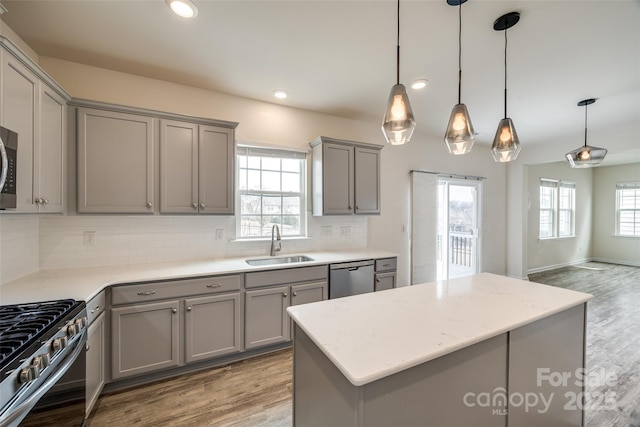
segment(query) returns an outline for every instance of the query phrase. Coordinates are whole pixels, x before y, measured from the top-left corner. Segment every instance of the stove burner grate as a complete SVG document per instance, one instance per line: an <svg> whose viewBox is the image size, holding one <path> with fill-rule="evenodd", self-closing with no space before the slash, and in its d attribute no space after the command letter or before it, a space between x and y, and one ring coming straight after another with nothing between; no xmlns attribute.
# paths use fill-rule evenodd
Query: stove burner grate
<svg viewBox="0 0 640 427"><path fill-rule="evenodd" d="M27 347L43 333L76 305L76 301L71 299L65 300L50 301L37 303L0 306L0 366L4 366L5 362L14 355L20 353L23 349Z"/></svg>

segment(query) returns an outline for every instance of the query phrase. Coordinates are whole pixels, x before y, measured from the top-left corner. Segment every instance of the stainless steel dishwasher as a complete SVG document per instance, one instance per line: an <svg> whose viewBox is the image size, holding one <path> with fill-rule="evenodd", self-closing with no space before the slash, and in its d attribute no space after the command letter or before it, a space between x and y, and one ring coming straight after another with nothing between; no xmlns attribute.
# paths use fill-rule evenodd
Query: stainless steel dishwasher
<svg viewBox="0 0 640 427"><path fill-rule="evenodd" d="M370 292L374 291L374 260L361 261L335 264L330 264L329 298L331 299Z"/></svg>

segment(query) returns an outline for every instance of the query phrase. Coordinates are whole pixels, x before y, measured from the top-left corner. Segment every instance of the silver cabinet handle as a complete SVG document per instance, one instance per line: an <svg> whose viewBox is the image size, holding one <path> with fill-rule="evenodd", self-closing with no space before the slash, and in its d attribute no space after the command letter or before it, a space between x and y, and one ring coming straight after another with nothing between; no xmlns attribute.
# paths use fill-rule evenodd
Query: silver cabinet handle
<svg viewBox="0 0 640 427"><path fill-rule="evenodd" d="M222 284L218 283L214 283L216 284L209 284L205 286L208 288L212 288L210 289L218 288L222 287Z"/></svg>
<svg viewBox="0 0 640 427"><path fill-rule="evenodd" d="M152 291L138 292L137 295L142 296L147 296L155 294L157 292L154 290Z"/></svg>
<svg viewBox="0 0 640 427"><path fill-rule="evenodd" d="M152 208L153 205L152 202L147 202L146 205L147 208Z"/></svg>
<svg viewBox="0 0 640 427"><path fill-rule="evenodd" d="M197 209L198 207L197 203L193 203L192 206L193 209Z"/></svg>
<svg viewBox="0 0 640 427"><path fill-rule="evenodd" d="M287 297L288 294L285 292L283 293L283 297Z"/></svg>
<svg viewBox="0 0 640 427"><path fill-rule="evenodd" d="M380 283L380 279L378 278L376 278L376 283Z"/></svg>
<svg viewBox="0 0 640 427"><path fill-rule="evenodd" d="M189 305L186 309L187 311L191 311L192 309L191 305L190 307Z"/></svg>
<svg viewBox="0 0 640 427"><path fill-rule="evenodd" d="M199 205L201 209L203 209L207 206L203 203L199 203L201 204Z"/></svg>
<svg viewBox="0 0 640 427"><path fill-rule="evenodd" d="M293 294L293 296L297 296L297 292L293 292L292 296Z"/></svg>
<svg viewBox="0 0 640 427"><path fill-rule="evenodd" d="M352 206L349 205L348 208L350 211L352 208Z"/></svg>
<svg viewBox="0 0 640 427"><path fill-rule="evenodd" d="M178 312L177 308L172 308L172 313L177 313Z"/></svg>
<svg viewBox="0 0 640 427"><path fill-rule="evenodd" d="M100 310L100 306L96 306L95 309L91 310L91 314L92 314Z"/></svg>
<svg viewBox="0 0 640 427"><path fill-rule="evenodd" d="M44 204L44 199L40 198L36 198L35 201L36 204Z"/></svg>
<svg viewBox="0 0 640 427"><path fill-rule="evenodd" d="M46 205L49 203L48 199L44 198L46 199L43 199L42 203Z"/></svg>

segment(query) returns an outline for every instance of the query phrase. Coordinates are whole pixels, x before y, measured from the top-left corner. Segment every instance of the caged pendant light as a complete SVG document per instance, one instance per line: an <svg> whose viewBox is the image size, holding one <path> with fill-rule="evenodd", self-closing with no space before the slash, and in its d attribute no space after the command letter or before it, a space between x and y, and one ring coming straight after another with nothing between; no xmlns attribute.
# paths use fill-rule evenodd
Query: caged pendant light
<svg viewBox="0 0 640 427"><path fill-rule="evenodd" d="M382 125L382 130L387 143L394 145L401 145L409 142L415 128L416 124L405 86L400 83L400 46L399 42L400 26L400 1L398 0L397 5L397 82L392 88L389 96L387 108Z"/></svg>
<svg viewBox="0 0 640 427"><path fill-rule="evenodd" d="M458 6L459 17L458 48L458 63L459 67L458 78L458 103L453 107L446 131L444 139L450 154L458 155L465 154L471 151L475 141L475 136L473 128L466 105L461 102L461 79L462 75L461 64L461 53L462 45L461 41L462 23L462 4L468 0L446 0L449 5L454 6Z"/></svg>
<svg viewBox="0 0 640 427"><path fill-rule="evenodd" d="M504 97L504 117L499 123L493 142L491 149L492 156L496 162L509 162L516 159L521 149L519 140L512 120L507 115L507 30L517 24L521 15L517 12L511 12L502 16L495 21L493 27L497 31L504 31L505 37L505 45L504 78L505 82Z"/></svg>
<svg viewBox="0 0 640 427"><path fill-rule="evenodd" d="M587 145L587 109L588 105L595 103L597 99L586 99L578 102L577 106L585 106L585 139L584 146L578 148L566 154L565 157L570 164L572 168L585 168L594 166L600 164L603 160L607 153L607 150L603 148L594 147Z"/></svg>

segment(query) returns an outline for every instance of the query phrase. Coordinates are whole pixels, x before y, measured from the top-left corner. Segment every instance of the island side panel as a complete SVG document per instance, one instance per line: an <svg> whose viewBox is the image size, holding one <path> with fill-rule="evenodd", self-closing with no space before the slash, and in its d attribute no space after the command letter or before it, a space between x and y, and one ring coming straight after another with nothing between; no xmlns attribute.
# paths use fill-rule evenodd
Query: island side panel
<svg viewBox="0 0 640 427"><path fill-rule="evenodd" d="M509 427L538 427L542 425L558 427L583 426L583 412L580 407L583 389L580 370L584 368L586 303L575 307L511 331L509 339L510 344L509 364L510 368L509 381L510 404L508 409L509 415Z"/></svg>
<svg viewBox="0 0 640 427"><path fill-rule="evenodd" d="M409 426L450 426L503 427L507 426L506 407L507 366L508 351L507 333L497 336L368 384L364 385L364 425L368 427ZM494 395L497 406L492 406Z"/></svg>
<svg viewBox="0 0 640 427"><path fill-rule="evenodd" d="M306 334L294 323L293 386L293 425L304 427L351 426L358 427L359 397L360 389L352 385Z"/></svg>

